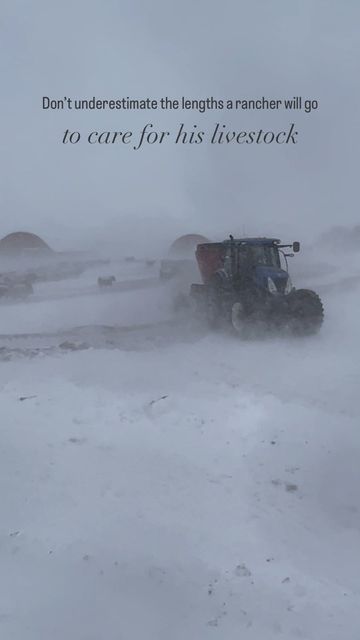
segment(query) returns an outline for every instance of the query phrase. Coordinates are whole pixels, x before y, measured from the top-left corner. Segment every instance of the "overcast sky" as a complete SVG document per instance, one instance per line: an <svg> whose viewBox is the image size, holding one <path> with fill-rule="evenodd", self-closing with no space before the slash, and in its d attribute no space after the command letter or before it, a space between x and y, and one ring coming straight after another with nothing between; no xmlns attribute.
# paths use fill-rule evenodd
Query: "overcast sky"
<svg viewBox="0 0 360 640"><path fill-rule="evenodd" d="M17 229L36 231L57 248L84 247L107 237L122 244L136 235L140 242L157 243L158 234L169 239L174 233L197 232L212 236L241 232L274 235L287 239L305 239L332 225L358 223L359 48L360 6L358 0L185 0L181 2L165 0L71 0L1 0L1 207L0 236ZM151 147L134 152L131 148L119 146L61 145L63 130L138 130L147 122L153 122L158 129L175 130L180 122L210 129L219 121L238 131L259 128L281 130L294 121L300 134L297 146L255 145L216 147L208 145ZM189 113L71 112L42 111L43 97L102 98L184 96L191 98L249 98L266 96L280 99L297 95L319 99L319 110L311 114L282 112L227 112Z"/></svg>

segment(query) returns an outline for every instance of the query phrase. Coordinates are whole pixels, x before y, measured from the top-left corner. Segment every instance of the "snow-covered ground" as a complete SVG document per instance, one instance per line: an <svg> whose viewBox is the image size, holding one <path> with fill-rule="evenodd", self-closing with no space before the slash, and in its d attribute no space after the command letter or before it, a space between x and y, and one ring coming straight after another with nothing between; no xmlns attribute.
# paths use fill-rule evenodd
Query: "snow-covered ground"
<svg viewBox="0 0 360 640"><path fill-rule="evenodd" d="M360 529L359 466L360 312L357 265L352 257L352 270L337 265L314 278L316 267L295 283L309 285L314 280L325 302L326 321L319 336L298 340L276 338L239 342L230 336L196 331L172 319L167 285L100 294L95 290L79 297L62 290L52 288L50 297L17 304L1 307L0 333L5 352L10 342L22 348L0 363L1 423L0 460L1 511L0 540L0 637L6 640L209 640L272 640L276 638L319 640L358 640L360 625L360 588L359 567ZM57 347L80 326L87 327L87 349L69 352ZM116 334L115 350L92 338L114 324L123 337ZM30 358L26 349L41 339L41 346ZM79 280L79 293L91 283ZM338 284L351 276L349 287ZM296 267L301 275L301 256ZM47 356L46 344L54 346ZM10 335L28 334L21 339Z"/></svg>

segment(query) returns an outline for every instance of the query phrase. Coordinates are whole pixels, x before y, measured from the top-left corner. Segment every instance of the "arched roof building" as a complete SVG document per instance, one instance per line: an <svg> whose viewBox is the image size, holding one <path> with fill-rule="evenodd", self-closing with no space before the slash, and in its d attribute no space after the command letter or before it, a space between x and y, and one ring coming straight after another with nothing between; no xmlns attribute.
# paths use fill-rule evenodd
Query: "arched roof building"
<svg viewBox="0 0 360 640"><path fill-rule="evenodd" d="M210 242L207 238L201 235L197 234L187 234L180 237L174 241L169 250L169 255L173 257L194 257L196 247L198 244Z"/></svg>
<svg viewBox="0 0 360 640"><path fill-rule="evenodd" d="M0 252L12 253L35 252L50 252L52 251L45 241L36 235L28 232L15 232L7 235L0 240Z"/></svg>

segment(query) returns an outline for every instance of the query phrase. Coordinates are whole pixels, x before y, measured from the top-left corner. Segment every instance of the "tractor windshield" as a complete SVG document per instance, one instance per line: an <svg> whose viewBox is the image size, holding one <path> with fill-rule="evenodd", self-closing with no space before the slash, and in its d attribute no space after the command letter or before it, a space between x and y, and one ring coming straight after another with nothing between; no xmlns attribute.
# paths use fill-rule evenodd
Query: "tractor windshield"
<svg viewBox="0 0 360 640"><path fill-rule="evenodd" d="M241 245L239 248L239 266L247 264L257 265L258 264L278 268L280 267L280 262L278 249L272 245L267 245L255 244L253 245Z"/></svg>

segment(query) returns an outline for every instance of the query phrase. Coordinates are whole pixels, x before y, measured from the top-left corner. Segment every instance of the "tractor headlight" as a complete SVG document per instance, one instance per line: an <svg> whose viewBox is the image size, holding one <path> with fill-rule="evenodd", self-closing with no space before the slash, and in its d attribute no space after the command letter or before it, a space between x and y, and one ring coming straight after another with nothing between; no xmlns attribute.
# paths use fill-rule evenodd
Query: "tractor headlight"
<svg viewBox="0 0 360 640"><path fill-rule="evenodd" d="M267 283L268 289L270 293L275 294L278 292L275 284L271 277L268 277L267 279Z"/></svg>
<svg viewBox="0 0 360 640"><path fill-rule="evenodd" d="M284 294L286 295L290 294L293 288L292 282L290 276L289 276L287 280L286 286L285 287Z"/></svg>

